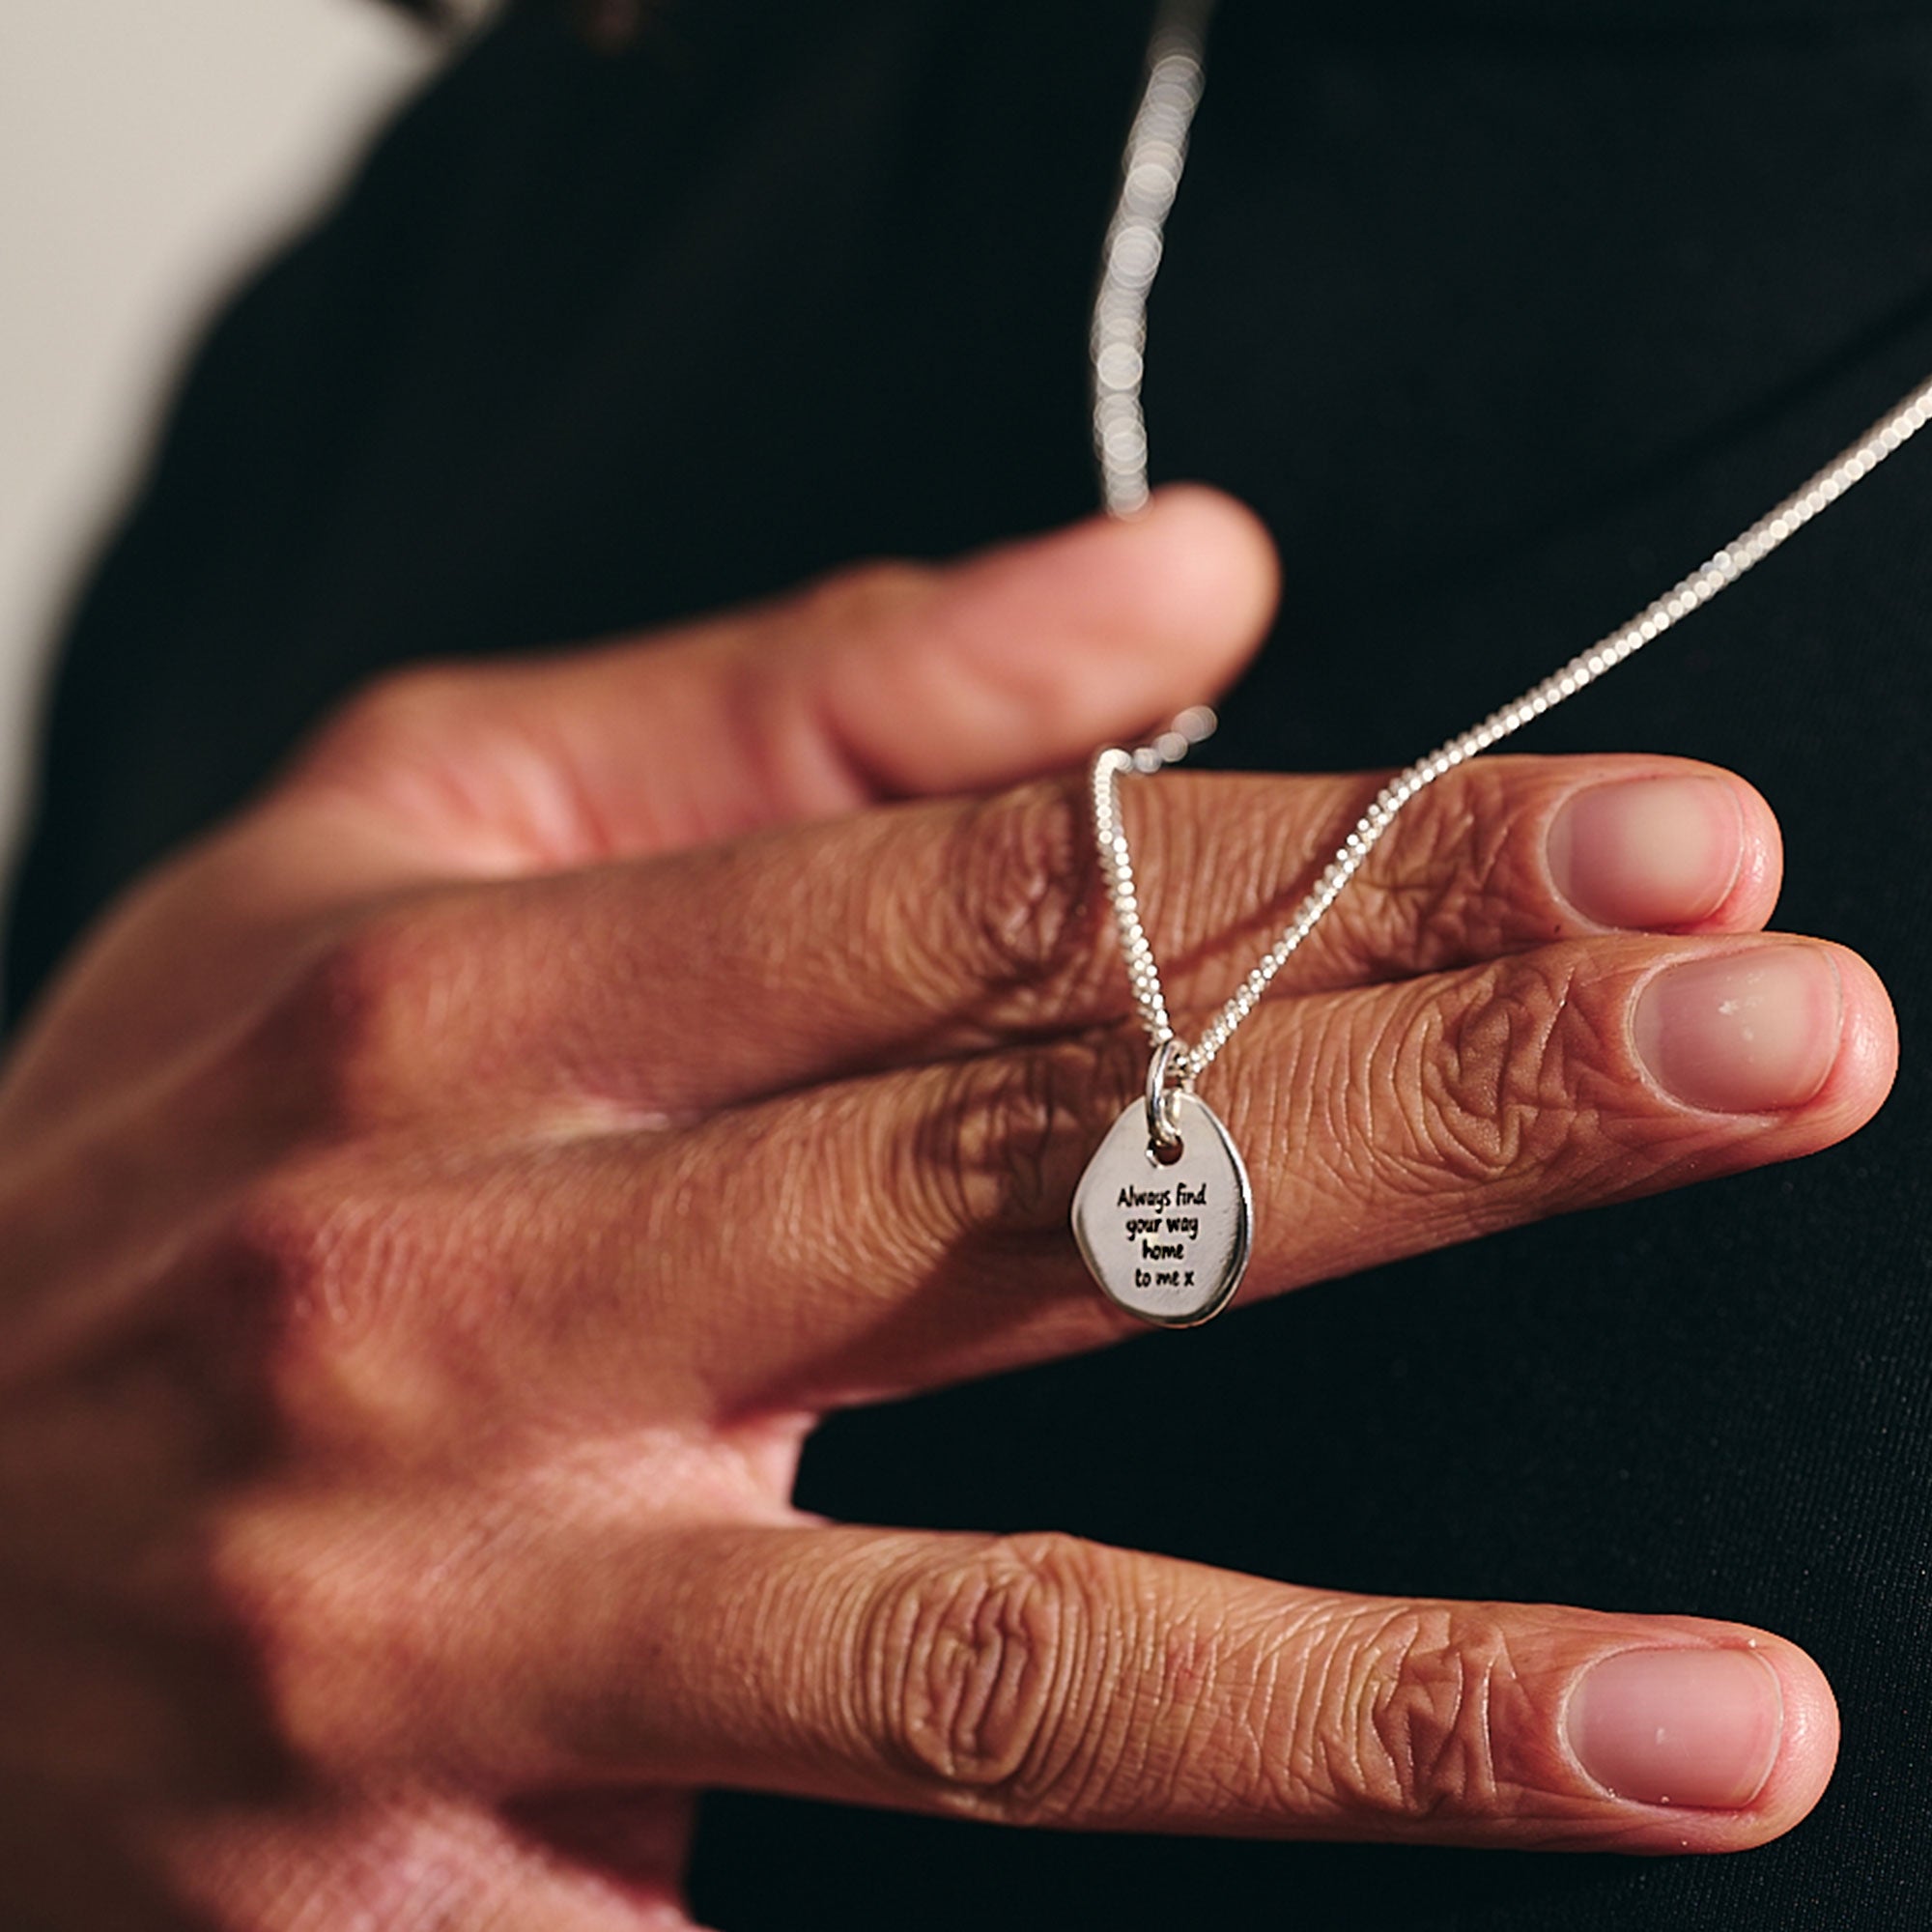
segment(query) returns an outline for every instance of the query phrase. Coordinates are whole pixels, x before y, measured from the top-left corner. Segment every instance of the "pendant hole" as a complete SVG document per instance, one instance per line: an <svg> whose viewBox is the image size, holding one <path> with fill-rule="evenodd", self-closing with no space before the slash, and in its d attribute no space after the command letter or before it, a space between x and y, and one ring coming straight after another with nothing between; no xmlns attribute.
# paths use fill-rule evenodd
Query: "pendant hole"
<svg viewBox="0 0 1932 1932"><path fill-rule="evenodd" d="M1169 1144L1151 1143L1147 1151L1150 1164L1162 1167L1171 1167L1181 1161L1185 1152L1185 1142L1178 1138Z"/></svg>

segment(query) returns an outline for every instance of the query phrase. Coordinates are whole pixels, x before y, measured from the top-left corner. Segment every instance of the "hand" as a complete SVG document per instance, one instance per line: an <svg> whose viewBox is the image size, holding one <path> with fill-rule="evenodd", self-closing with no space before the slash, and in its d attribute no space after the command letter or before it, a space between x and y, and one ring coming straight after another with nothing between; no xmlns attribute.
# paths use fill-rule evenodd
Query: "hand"
<svg viewBox="0 0 1932 1932"><path fill-rule="evenodd" d="M0 1113L0 1896L35 1927L674 1927L692 1794L736 1784L1035 1824L1635 1851L1735 1850L1787 1830L1830 1776L1836 1719L1820 1672L1791 1644L1728 1623L1335 1596L1041 1535L1004 1539L829 1526L789 1505L800 1442L826 1411L1117 1340L1126 1328L1084 1278L1065 1219L1081 1165L1144 1074L1073 781L876 810L886 797L985 788L1058 765L1229 678L1267 620L1273 563L1245 515L1205 493L1173 494L1134 526L1094 526L947 571L864 570L784 604L622 647L527 665L406 672L327 727L273 793L144 885L83 949L16 1049ZM1849 1133L1879 1105L1893 1066L1889 1008L1870 970L1840 950L1756 938L1778 884L1775 822L1740 781L1659 758L1519 759L1469 767L1420 800L1214 1071L1212 1095L1252 1165L1261 1215L1250 1297L1555 1212L1813 1151ZM1140 868L1179 1010L1216 1006L1377 781L1172 778L1129 793Z"/></svg>

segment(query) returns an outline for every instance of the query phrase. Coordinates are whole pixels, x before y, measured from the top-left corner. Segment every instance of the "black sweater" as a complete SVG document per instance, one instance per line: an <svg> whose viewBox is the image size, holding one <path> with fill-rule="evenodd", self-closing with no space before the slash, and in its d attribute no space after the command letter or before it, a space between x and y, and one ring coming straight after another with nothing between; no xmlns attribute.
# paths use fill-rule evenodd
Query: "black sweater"
<svg viewBox="0 0 1932 1932"><path fill-rule="evenodd" d="M1740 769L1783 814L1790 881L1778 923L1860 948L1892 985L1906 1035L1902 1086L1874 1128L1816 1160L1518 1234L1295 1295L1219 1325L835 1424L808 1457L803 1501L864 1520L1071 1530L1325 1585L1734 1616L1788 1634L1822 1660L1843 1701L1846 1754L1820 1813L1783 1843L1735 1860L1645 1861L1037 1837L738 1797L711 1804L699 1845L697 1908L726 1927L1074 1927L1753 1928L1919 1932L1932 1918L1932 1210L1925 1158L1932 444L1917 446L1713 611L1531 734L1524 748L1678 751ZM241 297L197 359L149 488L79 606L57 686L40 823L16 893L11 972L16 1009L91 912L153 857L228 809L347 684L397 660L572 641L748 598L862 554L939 554L1086 512L1085 310L1150 8L1083 0L682 0L637 54L599 58L532 20L486 36L387 137L334 216ZM1279 638L1227 710L1224 762L1302 769L1400 764L1605 631L1733 534L1932 368L1932 0L1230 0L1155 312L1149 396L1156 472L1218 481L1260 508L1283 547L1289 588ZM1134 1489L1117 1477L1123 1434L1162 1446Z"/></svg>

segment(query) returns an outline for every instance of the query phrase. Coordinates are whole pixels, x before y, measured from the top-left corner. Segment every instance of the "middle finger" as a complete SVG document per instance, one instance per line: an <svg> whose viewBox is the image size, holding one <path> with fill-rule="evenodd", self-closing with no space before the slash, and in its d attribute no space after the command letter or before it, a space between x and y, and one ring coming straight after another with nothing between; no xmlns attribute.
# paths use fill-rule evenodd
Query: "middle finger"
<svg viewBox="0 0 1932 1932"><path fill-rule="evenodd" d="M821 1409L909 1391L1096 1346L1132 1330L1087 1279L1065 1219L1084 1164L1141 1087L1146 1044L1125 1028L876 1075L737 1109L677 1133L614 1134L475 1156L445 1150L432 1171L361 1167L408 1200L369 1201L333 1161L310 1179L318 1211L283 1202L270 1232L314 1223L334 1275L403 1275L425 1287L392 1342L432 1323L442 1372L461 1372L469 1409L712 1415ZM1854 1131L1884 1098L1895 1053L1890 1008L1872 971L1853 954L1810 941L1619 937L1566 942L1443 975L1273 1001L1257 1011L1206 1086L1250 1167L1258 1211L1249 1299L1517 1224L1817 1151Z"/></svg>
<svg viewBox="0 0 1932 1932"><path fill-rule="evenodd" d="M1896 1062L1892 1015L1884 989L1866 963L1839 947L1774 939L1702 941L1618 937L1561 944L1445 975L1276 1002L1258 1010L1206 1086L1252 1174L1257 1222L1248 1300L1547 1217L1813 1152L1855 1132L1885 1098ZM749 1405L820 1408L880 1398L1095 1346L1134 1330L1089 1280L1067 1229L1067 1207L1088 1159L1141 1089L1148 1050L1138 1037L1118 1033L890 1075L720 1119L683 1139L672 1155L714 1209L691 1228L698 1255L661 1273L650 1323L733 1410Z"/></svg>

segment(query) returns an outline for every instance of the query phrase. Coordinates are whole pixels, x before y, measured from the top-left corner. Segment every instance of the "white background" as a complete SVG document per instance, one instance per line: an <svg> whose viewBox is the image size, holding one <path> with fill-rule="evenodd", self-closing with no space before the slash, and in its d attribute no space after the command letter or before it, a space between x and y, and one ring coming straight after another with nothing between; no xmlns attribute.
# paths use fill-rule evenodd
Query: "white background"
<svg viewBox="0 0 1932 1932"><path fill-rule="evenodd" d="M207 310L251 258L318 203L359 149L376 120L426 71L435 51L421 35L374 0L0 0L0 852L11 857L45 650L79 572L138 468L158 402Z"/></svg>

